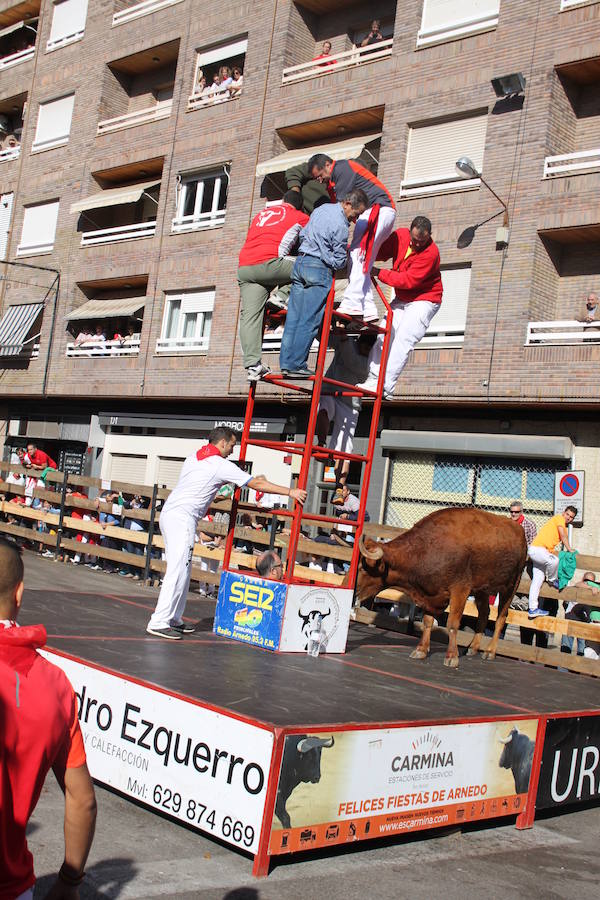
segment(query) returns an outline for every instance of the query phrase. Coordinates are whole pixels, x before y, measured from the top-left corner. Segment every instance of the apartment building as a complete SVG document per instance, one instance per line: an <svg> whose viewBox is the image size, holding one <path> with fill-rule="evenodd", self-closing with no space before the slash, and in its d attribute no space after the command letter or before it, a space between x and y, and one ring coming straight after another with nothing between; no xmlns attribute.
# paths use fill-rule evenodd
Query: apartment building
<svg viewBox="0 0 600 900"><path fill-rule="evenodd" d="M0 284L0 416L4 423L4 453L30 437L58 455L65 466L103 476L172 484L184 457L217 421L242 424L247 389L236 335L238 318L237 255L250 220L265 201L282 196L285 169L322 148L336 158L361 158L393 192L401 226L420 213L430 217L443 262L444 305L403 373L396 398L384 404L369 504L372 515L406 526L438 506L471 502L503 513L512 497L520 497L529 513L541 521L553 508L555 472L573 468L586 472L584 527L575 546L600 553L598 383L599 326L579 322L588 291L600 292L600 2L596 0L420 0L411 5L388 0L259 0L234 3L188 0L0 0L0 251L2 280ZM303 433L305 405L261 384L257 430L272 435ZM252 464L289 480L292 466L261 451ZM226 91L210 88L222 65L243 72ZM265 336L265 360L277 365L277 334ZM364 45L374 16L379 20L381 39ZM317 472L313 503L322 507L327 497ZM469 157L473 172L458 173L456 160ZM516 88L504 81L495 93L492 80L517 75ZM317 60L325 40L333 46L328 59Z"/></svg>

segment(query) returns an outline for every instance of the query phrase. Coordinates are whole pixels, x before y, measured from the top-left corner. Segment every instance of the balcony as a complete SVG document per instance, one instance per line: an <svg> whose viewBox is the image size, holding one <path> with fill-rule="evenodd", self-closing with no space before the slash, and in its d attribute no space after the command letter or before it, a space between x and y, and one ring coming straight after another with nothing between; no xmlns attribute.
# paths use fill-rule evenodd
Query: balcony
<svg viewBox="0 0 600 900"><path fill-rule="evenodd" d="M563 11L579 7L587 6L598 1L596 0L561 0L560 10Z"/></svg>
<svg viewBox="0 0 600 900"><path fill-rule="evenodd" d="M285 68L282 75L282 85L330 74L337 71L343 70L390 57L392 53L393 37L381 41L376 44L363 47L354 47L350 50L332 54L332 60L314 60Z"/></svg>
<svg viewBox="0 0 600 900"><path fill-rule="evenodd" d="M575 320L552 320L546 321L528 322L525 346L579 345L593 343L600 343L600 322L585 323Z"/></svg>
<svg viewBox="0 0 600 900"><path fill-rule="evenodd" d="M600 149L595 150L583 151L570 154L566 154L546 157L544 164L543 178L545 179L557 177L591 173L600 171Z"/></svg>
<svg viewBox="0 0 600 900"><path fill-rule="evenodd" d="M156 228L156 220L150 221L84 232L82 235L80 246L83 247L102 244L115 243L154 236Z"/></svg>
<svg viewBox="0 0 600 900"><path fill-rule="evenodd" d="M166 118L170 116L172 108L172 99L161 101L149 107L99 122L97 128L97 134L99 135L129 128Z"/></svg>
<svg viewBox="0 0 600 900"><path fill-rule="evenodd" d="M187 109L190 111L209 107L240 98L240 93L233 94L228 90L221 91L216 91L210 94L202 93L193 93L188 99Z"/></svg>
<svg viewBox="0 0 600 900"><path fill-rule="evenodd" d="M20 145L19 145L0 150L0 162L5 161L17 159L20 155Z"/></svg>
<svg viewBox="0 0 600 900"><path fill-rule="evenodd" d="M156 343L156 353L179 353L202 352L207 352L209 348L209 337L205 338L159 338Z"/></svg>
<svg viewBox="0 0 600 900"><path fill-rule="evenodd" d="M6 56L0 59L0 70L5 69L18 64L32 59L35 53L35 46L29 47Z"/></svg>
<svg viewBox="0 0 600 900"><path fill-rule="evenodd" d="M67 343L66 354L67 357L129 357L139 355L140 343L140 335L137 334L123 340L90 341L78 345L74 342Z"/></svg>
<svg viewBox="0 0 600 900"><path fill-rule="evenodd" d="M176 4L182 2L182 0L143 0L139 2L120 10L113 15L112 24L113 27L120 25Z"/></svg>

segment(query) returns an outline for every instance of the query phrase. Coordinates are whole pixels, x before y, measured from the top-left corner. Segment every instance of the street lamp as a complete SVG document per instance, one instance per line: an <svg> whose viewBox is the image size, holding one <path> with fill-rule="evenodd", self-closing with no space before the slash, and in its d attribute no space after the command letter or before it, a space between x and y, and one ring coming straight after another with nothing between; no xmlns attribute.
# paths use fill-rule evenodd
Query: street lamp
<svg viewBox="0 0 600 900"><path fill-rule="evenodd" d="M478 178L483 183L502 206L504 215L503 220L503 225L496 230L496 243L502 247L507 247L509 240L509 217L507 204L501 199L485 180L471 159L466 156L461 156L456 162L456 169L461 177L473 179ZM461 233L458 240L458 244L459 248L463 248L469 245L472 241L477 228L494 218L502 213L497 214L474 226L470 226Z"/></svg>

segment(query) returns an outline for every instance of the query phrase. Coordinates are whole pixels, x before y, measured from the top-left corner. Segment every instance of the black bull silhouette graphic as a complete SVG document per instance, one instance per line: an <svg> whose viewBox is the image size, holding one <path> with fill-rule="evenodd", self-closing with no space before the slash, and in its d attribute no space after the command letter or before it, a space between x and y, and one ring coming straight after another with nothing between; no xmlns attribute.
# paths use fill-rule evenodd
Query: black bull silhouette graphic
<svg viewBox="0 0 600 900"><path fill-rule="evenodd" d="M331 748L334 744L333 736L327 739L304 735L287 736L284 750L275 808L275 813L284 828L291 828L291 822L290 817L286 809L286 803L295 788L302 782L317 784L321 778L321 754L323 748Z"/></svg>

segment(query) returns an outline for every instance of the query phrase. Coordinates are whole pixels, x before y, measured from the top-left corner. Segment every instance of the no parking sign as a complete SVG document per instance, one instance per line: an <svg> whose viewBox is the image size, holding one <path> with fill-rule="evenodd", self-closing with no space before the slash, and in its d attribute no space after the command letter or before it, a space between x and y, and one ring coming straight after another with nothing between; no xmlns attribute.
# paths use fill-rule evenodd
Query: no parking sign
<svg viewBox="0 0 600 900"><path fill-rule="evenodd" d="M563 513L566 507L570 505L574 506L577 510L577 514L574 520L574 524L583 524L584 484L585 473L582 469L577 471L564 471L555 473L554 510L555 515Z"/></svg>

